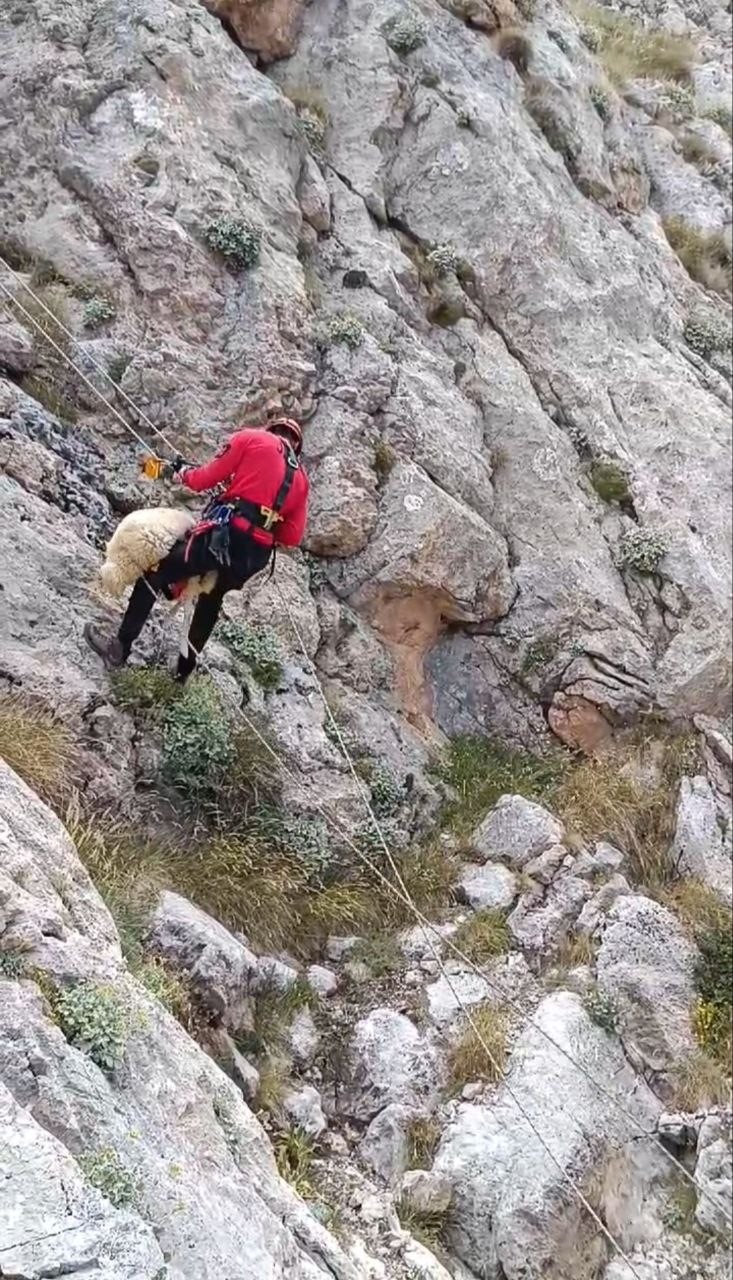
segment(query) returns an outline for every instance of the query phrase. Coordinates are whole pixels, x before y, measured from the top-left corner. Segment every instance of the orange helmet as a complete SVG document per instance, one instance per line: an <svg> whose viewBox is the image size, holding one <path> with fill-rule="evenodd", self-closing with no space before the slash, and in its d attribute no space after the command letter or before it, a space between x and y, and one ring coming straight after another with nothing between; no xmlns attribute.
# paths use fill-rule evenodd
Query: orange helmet
<svg viewBox="0 0 733 1280"><path fill-rule="evenodd" d="M270 432L288 437L296 454L300 454L303 444L303 432L301 426L295 419L284 417L277 417L268 422L266 430Z"/></svg>

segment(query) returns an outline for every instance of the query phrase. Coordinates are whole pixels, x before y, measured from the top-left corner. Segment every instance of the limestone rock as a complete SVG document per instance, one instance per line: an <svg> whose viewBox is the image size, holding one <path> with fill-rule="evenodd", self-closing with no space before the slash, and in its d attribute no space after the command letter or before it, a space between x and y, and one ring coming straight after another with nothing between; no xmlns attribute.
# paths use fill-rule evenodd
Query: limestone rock
<svg viewBox="0 0 733 1280"><path fill-rule="evenodd" d="M327 1127L327 1122L322 1109L321 1098L317 1090L312 1086L305 1086L299 1089L286 1093L282 1102L283 1111L293 1127L299 1129L312 1138L319 1138L325 1131Z"/></svg>
<svg viewBox="0 0 733 1280"><path fill-rule="evenodd" d="M730 1231L730 1219L723 1206L730 1207L733 1188L733 1162L731 1148L731 1134L730 1117L711 1115L705 1119L700 1128L697 1145L697 1161L695 1167L695 1177L700 1190L695 1213L696 1222L704 1232L725 1237Z"/></svg>
<svg viewBox="0 0 733 1280"><path fill-rule="evenodd" d="M675 916L665 908L650 899L635 895L619 897L611 908L597 958L598 987L616 1003L619 1016L619 1031L627 1053L636 1066L658 1072L669 1071L696 1048L690 1021L695 998L693 975L696 949L683 932Z"/></svg>
<svg viewBox="0 0 733 1280"><path fill-rule="evenodd" d="M243 48L253 51L266 63L289 56L295 48L304 0L260 0L202 0L206 7L230 27Z"/></svg>
<svg viewBox="0 0 733 1280"><path fill-rule="evenodd" d="M412 1209L421 1214L445 1214L448 1210L452 1197L452 1185L447 1179L428 1170L420 1169L407 1171L401 1179L400 1188L401 1197Z"/></svg>
<svg viewBox="0 0 733 1280"><path fill-rule="evenodd" d="M511 905L517 893L517 883L515 875L501 864L488 862L482 865L465 864L457 884L462 897L476 910L492 908L501 910Z"/></svg>
<svg viewBox="0 0 733 1280"><path fill-rule="evenodd" d="M288 1030L287 1039L289 1048L296 1066L302 1069L306 1069L312 1064L318 1050L321 1038L310 1010L306 1007L297 1012Z"/></svg>
<svg viewBox="0 0 733 1280"><path fill-rule="evenodd" d="M306 971L306 978L312 990L319 996L326 998L334 994L338 988L338 977L332 970L320 965L310 965Z"/></svg>
<svg viewBox="0 0 733 1280"><path fill-rule="evenodd" d="M592 896L591 885L571 872L557 876L544 891L534 890L522 895L517 905L508 917L508 926L518 945L537 956L551 949L566 935L579 917L583 907Z"/></svg>
<svg viewBox="0 0 733 1280"><path fill-rule="evenodd" d="M516 869L522 869L526 864L552 846L562 844L564 836L562 825L542 806L516 795L505 795L481 822L472 835L472 845L484 859L503 859Z"/></svg>
<svg viewBox="0 0 733 1280"><path fill-rule="evenodd" d="M409 1152L408 1133L411 1126L420 1116L418 1110L396 1103L389 1103L370 1122L359 1145L359 1153L364 1162L386 1183L393 1184L407 1168L409 1163Z"/></svg>
<svg viewBox="0 0 733 1280"><path fill-rule="evenodd" d="M733 895L733 865L731 859L730 829L724 832L712 788L704 776L683 779L680 785L675 834L671 855L681 874L700 880L730 902Z"/></svg>
<svg viewBox="0 0 733 1280"><path fill-rule="evenodd" d="M343 1114L359 1120L369 1120L390 1103L420 1108L436 1098L441 1078L441 1067L438 1053L429 1036L419 1031L409 1018L388 1008L377 1008L356 1024L349 1049L351 1063L349 1084L339 1096L338 1103Z"/></svg>
<svg viewBox="0 0 733 1280"><path fill-rule="evenodd" d="M151 924L149 935L149 945L185 974L201 1002L214 1016L234 1031L251 1025L252 1012L251 999L259 969L258 959L224 927L193 904L175 893L167 891L160 896Z"/></svg>

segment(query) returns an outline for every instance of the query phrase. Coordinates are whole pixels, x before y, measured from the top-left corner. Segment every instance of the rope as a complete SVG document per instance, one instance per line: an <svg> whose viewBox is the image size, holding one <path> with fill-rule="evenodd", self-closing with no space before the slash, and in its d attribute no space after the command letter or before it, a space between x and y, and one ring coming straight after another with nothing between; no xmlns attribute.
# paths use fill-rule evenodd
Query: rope
<svg viewBox="0 0 733 1280"><path fill-rule="evenodd" d="M426 933L426 939L441 973L458 1007L467 1020L497 1074L501 1075L498 1065L474 1020L454 986L430 934L436 937L451 950L491 988L492 984L475 964L449 939L445 939L415 905L389 848L365 787L356 770L338 725L329 706L316 669L307 651L304 639L281 588L276 584L280 598L313 677L350 772L359 790L390 867L398 882L399 890L350 838L338 820L317 799L314 807L335 827L347 845L393 895L405 905ZM575 1182L561 1166L504 1078L504 1087L541 1145L578 1197L580 1202L630 1269L636 1280L641 1280L632 1264ZM0 287L12 304L18 308L49 343L68 366L73 369L106 406L123 427L150 453L149 446L137 432L27 310L0 281ZM580 1072L638 1128L638 1121L622 1104L541 1027L535 1026L537 1030ZM296 777L239 705L231 703L232 708L273 758L281 771L303 789L303 780ZM691 1183L700 1190L695 1178L653 1133L640 1129L639 1136L651 1138ZM167 445L175 453L175 448L126 395L122 393L135 411ZM73 339L70 333L22 279L22 284L53 321ZM212 670L194 646L189 645L200 666L213 677ZM501 993L506 1003L524 1013L520 1004ZM706 1195L726 1211L726 1206L708 1191ZM117 385L95 362L91 361L118 390ZM19 278L0 255L0 260L15 278ZM149 591L157 598L157 594L148 582Z"/></svg>

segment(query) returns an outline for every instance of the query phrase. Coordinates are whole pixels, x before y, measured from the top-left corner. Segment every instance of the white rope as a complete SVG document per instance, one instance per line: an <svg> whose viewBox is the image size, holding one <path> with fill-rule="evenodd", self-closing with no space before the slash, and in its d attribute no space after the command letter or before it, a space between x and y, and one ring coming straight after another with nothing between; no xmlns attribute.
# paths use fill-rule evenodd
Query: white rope
<svg viewBox="0 0 733 1280"><path fill-rule="evenodd" d="M127 403L139 419L145 423L166 445L174 455L179 452L163 431L156 426L145 412L139 408L105 368L86 351L83 356L88 362L114 389L116 394ZM4 257L0 253L0 263L15 281L19 285L30 295L41 309L76 346L77 340L74 334L48 306L23 278L20 274L13 269ZM4 286L0 286L13 304L19 307L41 333L50 341L47 333L22 306L14 295ZM77 367L71 364L92 389L96 390ZM115 415L119 418L117 413L98 391L100 396ZM136 435L137 439L149 450L149 446ZM52 341L51 343L57 351L61 351Z"/></svg>
<svg viewBox="0 0 733 1280"><path fill-rule="evenodd" d="M334 826L346 843L379 880L405 905L424 930L435 960L458 1006L472 1028L496 1072L500 1070L489 1048L446 971L430 933L451 950L491 988L491 983L476 965L448 938L444 938L414 903L389 848L365 787L355 768L342 734L325 696L319 676L307 650L304 639L280 587L276 584L282 602L307 664L314 678L328 717L393 873L399 883L399 890L350 838L338 820L317 800L314 807ZM0 288L49 343L66 364L76 372L130 434L149 452L151 448L102 393L0 281ZM504 1079L504 1086L544 1149L577 1195L583 1206L630 1269L636 1280L640 1280L630 1261L576 1184L551 1151ZM562 1054L638 1128L639 1121L551 1036L538 1025L537 1030ZM241 708L232 702L232 708L254 734L284 773L303 789L303 780L297 778ZM655 1134L640 1129L638 1136L650 1137L692 1184L702 1191L692 1174L668 1150ZM22 279L22 284L54 322L73 338L69 332ZM129 397L124 397L174 453L176 448L136 407ZM198 662L213 678L211 669L194 646L189 645ZM727 1207L706 1189L703 1193L726 1212ZM506 1004L524 1013L519 1004L501 993ZM157 598L157 594L148 582L149 591ZM0 261L15 275L1 256Z"/></svg>

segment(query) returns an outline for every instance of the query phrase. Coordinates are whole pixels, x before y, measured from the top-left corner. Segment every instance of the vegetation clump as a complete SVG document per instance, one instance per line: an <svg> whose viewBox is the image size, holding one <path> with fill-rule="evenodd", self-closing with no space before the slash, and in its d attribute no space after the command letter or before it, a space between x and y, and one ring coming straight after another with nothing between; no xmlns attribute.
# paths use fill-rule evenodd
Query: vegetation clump
<svg viewBox="0 0 733 1280"><path fill-rule="evenodd" d="M296 1128L281 1135L274 1144L276 1164L281 1177L291 1184L300 1198L311 1199L314 1194L312 1182L312 1167L316 1152L313 1140L300 1129Z"/></svg>
<svg viewBox="0 0 733 1280"><path fill-rule="evenodd" d="M512 750L497 740L470 735L453 738L443 759L433 771L436 777L452 789L457 795L446 804L443 816L444 824L460 834L468 833L502 795L509 793L550 804L568 768L568 761L559 751L537 756L522 750Z"/></svg>
<svg viewBox="0 0 733 1280"><path fill-rule="evenodd" d="M261 236L257 229L248 220L225 215L209 221L204 230L204 239L209 248L217 252L233 267L238 270L249 268L255 265L260 255Z"/></svg>
<svg viewBox="0 0 733 1280"><path fill-rule="evenodd" d="M459 260L458 255L454 247L446 243L442 243L434 246L427 255L427 263L437 277L443 277L457 270Z"/></svg>
<svg viewBox="0 0 733 1280"><path fill-rule="evenodd" d="M590 471L590 478L592 486L601 500L610 504L621 504L630 501L630 494L627 475L619 465L610 459L597 459L592 463Z"/></svg>
<svg viewBox="0 0 733 1280"><path fill-rule="evenodd" d="M723 232L702 232L679 216L664 219L663 225L667 240L692 278L704 286L728 297L731 291L731 258L729 245Z"/></svg>
<svg viewBox="0 0 733 1280"><path fill-rule="evenodd" d="M408 1151L408 1168L413 1169L430 1169L439 1143L441 1133L440 1126L434 1118L427 1116L415 1118L407 1131Z"/></svg>
<svg viewBox="0 0 733 1280"><path fill-rule="evenodd" d="M693 89L689 86L680 84L669 84L665 89L660 100L660 106L676 119L681 120L690 119L695 113L695 97Z"/></svg>
<svg viewBox="0 0 733 1280"><path fill-rule="evenodd" d="M150 666L126 667L110 672L110 683L115 703L124 711L141 714L151 714L156 719L164 709L174 703L181 692L181 686L174 681L171 675L165 668Z"/></svg>
<svg viewBox="0 0 733 1280"><path fill-rule="evenodd" d="M730 136L733 132L733 112L729 106L719 105L706 109L703 113L703 117L717 123Z"/></svg>
<svg viewBox="0 0 733 1280"><path fill-rule="evenodd" d="M617 84L643 78L685 83L689 80L695 56L694 44L686 38L655 28L645 27L611 9L591 4L577 4L576 11L583 20L582 37L587 46L600 57L611 80Z"/></svg>
<svg viewBox="0 0 733 1280"><path fill-rule="evenodd" d="M667 549L666 539L658 531L636 526L624 532L621 539L619 557L620 566L632 569L641 574L650 575L656 572Z"/></svg>
<svg viewBox="0 0 733 1280"><path fill-rule="evenodd" d="M611 997L601 991L597 986L593 986L583 995L583 1003L587 1013L593 1022L609 1034L614 1034L617 1028L618 1016L615 1003Z"/></svg>
<svg viewBox="0 0 733 1280"><path fill-rule="evenodd" d="M52 1013L69 1043L86 1053L105 1073L112 1073L122 1064L128 1035L128 1021L125 1007L119 995L113 987L89 982L82 982L56 993L51 1000Z"/></svg>
<svg viewBox="0 0 733 1280"><path fill-rule="evenodd" d="M382 979L398 972L404 967L404 958L398 944L388 932L381 932L370 937L362 939L352 948L349 959L363 964L373 978Z"/></svg>
<svg viewBox="0 0 733 1280"><path fill-rule="evenodd" d="M384 29L387 42L394 51L401 55L406 55L414 51L425 43L428 32L427 25L424 20L415 14L408 13L391 19Z"/></svg>
<svg viewBox="0 0 733 1280"><path fill-rule="evenodd" d="M127 1169L114 1148L109 1147L82 1154L77 1158L77 1162L87 1181L104 1195L107 1200L116 1208L135 1207L139 1200L141 1192L141 1183Z"/></svg>
<svg viewBox="0 0 733 1280"><path fill-rule="evenodd" d="M485 1005L472 1009L471 1020L448 1053L448 1068L452 1091L458 1094L467 1083L481 1081L496 1083L503 1077L507 1059L507 1040L509 1025L508 1013L504 1008Z"/></svg>
<svg viewBox="0 0 733 1280"><path fill-rule="evenodd" d="M389 443L381 439L377 439L374 444L373 451L373 460L374 470L380 483L384 484L389 477L397 461L397 456L395 451Z"/></svg>
<svg viewBox="0 0 733 1280"><path fill-rule="evenodd" d="M231 726L225 712L220 693L209 677L197 677L187 683L180 697L166 709L163 724L163 774L166 780L193 799L200 799L209 792L234 759L234 743Z"/></svg>
<svg viewBox="0 0 733 1280"><path fill-rule="evenodd" d="M461 951L477 964L483 964L498 956L506 953L512 948L513 940L505 914L496 908L487 908L474 914L458 928L452 940Z"/></svg>
<svg viewBox="0 0 733 1280"><path fill-rule="evenodd" d="M80 749L76 736L47 708L19 693L0 694L0 756L43 800L58 805L73 787L79 763Z"/></svg>
<svg viewBox="0 0 733 1280"><path fill-rule="evenodd" d="M278 687L282 678L282 650L276 633L266 626L253 626L227 619L219 624L218 635L239 661L245 664L262 688L269 691Z"/></svg>
<svg viewBox="0 0 733 1280"><path fill-rule="evenodd" d="M136 969L135 976L151 995L156 999L184 1026L189 1028L192 1022L193 1010L190 990L184 978L174 972L158 957L149 957Z"/></svg>
<svg viewBox="0 0 733 1280"><path fill-rule="evenodd" d="M345 345L349 350L354 351L361 345L364 335L364 327L358 317L349 312L341 312L331 317L326 323L325 332L327 340L334 344Z"/></svg>
<svg viewBox="0 0 733 1280"><path fill-rule="evenodd" d="M708 358L712 353L718 351L725 354L730 354L733 343L733 332L730 320L717 312L697 310L689 316L684 326L683 335L688 346L704 359Z"/></svg>
<svg viewBox="0 0 733 1280"><path fill-rule="evenodd" d="M589 95L591 102L600 118L605 122L610 118L611 112L611 101L610 96L606 90L599 84L591 84L589 91Z"/></svg>
<svg viewBox="0 0 733 1280"><path fill-rule="evenodd" d="M15 950L0 951L0 979L18 979L25 975L26 968L25 961L22 953Z"/></svg>
<svg viewBox="0 0 733 1280"><path fill-rule="evenodd" d="M114 306L109 299L103 296L98 296L90 298L84 309L84 324L86 328L94 329L112 320L116 313Z"/></svg>

